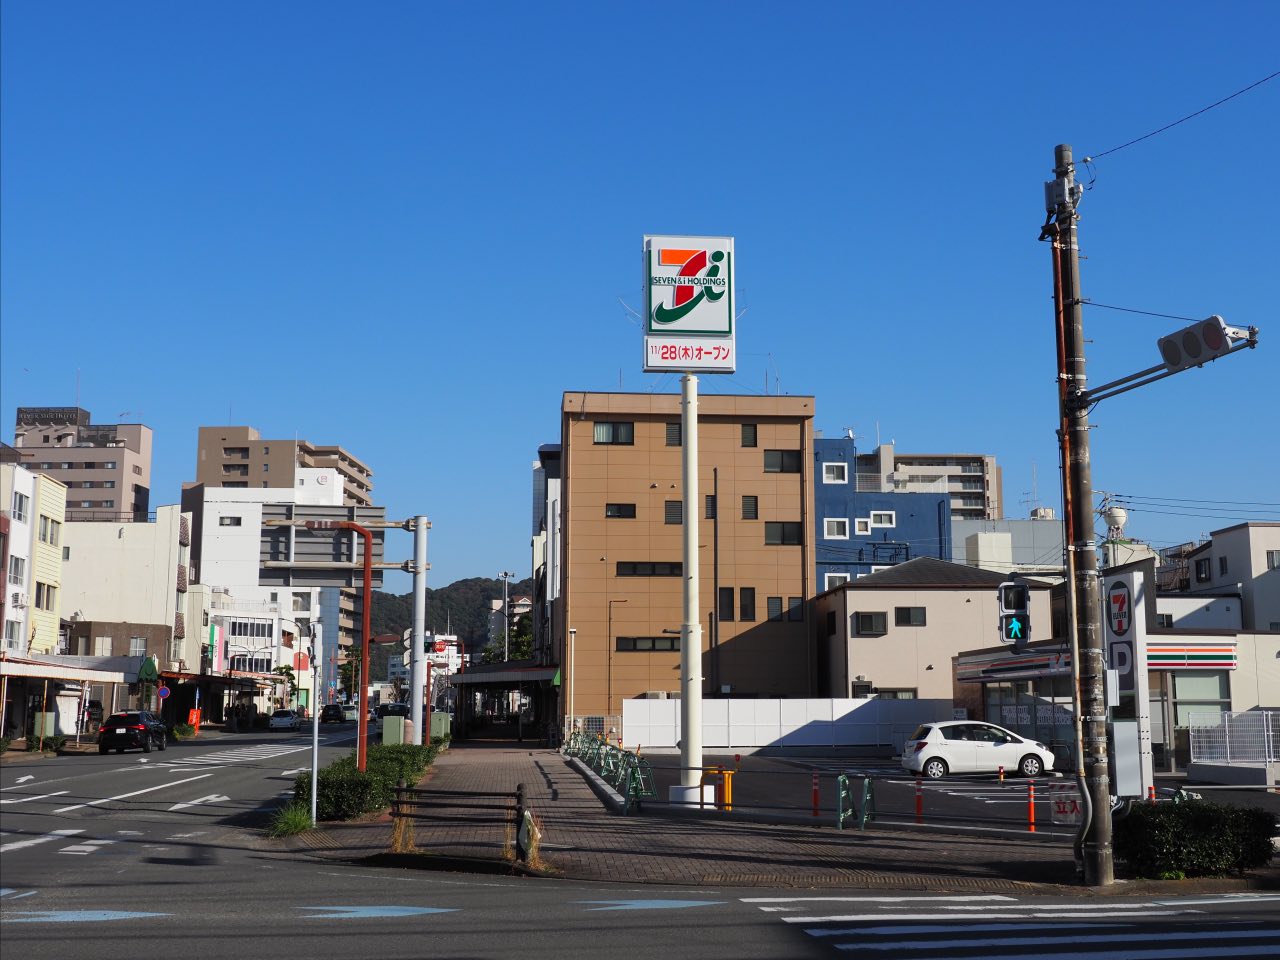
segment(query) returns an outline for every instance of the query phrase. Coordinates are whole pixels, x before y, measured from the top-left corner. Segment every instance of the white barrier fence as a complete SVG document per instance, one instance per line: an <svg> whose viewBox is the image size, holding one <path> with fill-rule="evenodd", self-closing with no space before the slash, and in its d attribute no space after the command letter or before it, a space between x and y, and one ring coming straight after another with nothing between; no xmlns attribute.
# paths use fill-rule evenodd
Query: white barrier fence
<svg viewBox="0 0 1280 960"><path fill-rule="evenodd" d="M807 747L878 747L900 752L904 742L920 723L953 719L953 705L951 700L919 699L706 699L702 704L704 748ZM680 700L624 700L621 733L628 747L676 747L680 738Z"/></svg>
<svg viewBox="0 0 1280 960"><path fill-rule="evenodd" d="M1255 710L1240 712L1210 712L1189 714L1188 723L1191 759L1193 763L1280 763L1280 711Z"/></svg>

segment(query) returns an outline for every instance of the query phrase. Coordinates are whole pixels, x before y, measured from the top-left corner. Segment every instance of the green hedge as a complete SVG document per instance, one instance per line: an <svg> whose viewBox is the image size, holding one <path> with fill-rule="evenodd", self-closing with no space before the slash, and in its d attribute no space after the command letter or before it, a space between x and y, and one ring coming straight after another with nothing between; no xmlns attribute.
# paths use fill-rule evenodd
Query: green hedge
<svg viewBox="0 0 1280 960"><path fill-rule="evenodd" d="M357 770L354 755L345 756L319 771L317 778L317 821L345 820L390 806L394 798L394 788L402 778L407 784L414 785L438 753L438 746L402 745L379 745L369 746L364 773ZM295 782L295 803L309 808L311 800L311 781L309 773L297 775Z"/></svg>
<svg viewBox="0 0 1280 960"><path fill-rule="evenodd" d="M11 738L7 737L0 737L0 753L7 752L11 744Z"/></svg>
<svg viewBox="0 0 1280 960"><path fill-rule="evenodd" d="M43 751L56 753L63 748L69 738L65 735L50 735L45 737L31 736L27 737L26 746L27 751L34 752L39 749Z"/></svg>
<svg viewBox="0 0 1280 960"><path fill-rule="evenodd" d="M1276 832L1277 814L1257 808L1237 808L1206 801L1136 805L1127 817L1115 820L1113 840L1115 856L1128 863L1138 876L1152 878L1176 876L1199 877L1237 873L1267 865L1274 854L1272 839Z"/></svg>

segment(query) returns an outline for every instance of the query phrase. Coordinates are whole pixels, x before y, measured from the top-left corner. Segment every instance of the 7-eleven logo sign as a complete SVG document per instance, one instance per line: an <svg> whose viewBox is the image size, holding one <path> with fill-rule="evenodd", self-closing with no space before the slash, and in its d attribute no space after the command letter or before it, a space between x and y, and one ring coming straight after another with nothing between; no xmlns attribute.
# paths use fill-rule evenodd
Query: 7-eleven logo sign
<svg viewBox="0 0 1280 960"><path fill-rule="evenodd" d="M648 312L648 333L732 334L732 239L726 238L646 237Z"/></svg>
<svg viewBox="0 0 1280 960"><path fill-rule="evenodd" d="M1129 630L1132 620L1132 604L1130 590L1126 583L1120 582L1112 585L1108 592L1107 603L1107 611L1111 632L1118 637L1123 637Z"/></svg>

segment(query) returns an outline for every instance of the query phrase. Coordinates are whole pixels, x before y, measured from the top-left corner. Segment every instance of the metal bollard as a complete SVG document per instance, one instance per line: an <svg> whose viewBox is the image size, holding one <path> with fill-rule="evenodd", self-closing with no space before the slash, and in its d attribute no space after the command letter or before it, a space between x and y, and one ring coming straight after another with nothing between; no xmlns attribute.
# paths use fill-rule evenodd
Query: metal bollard
<svg viewBox="0 0 1280 960"><path fill-rule="evenodd" d="M917 776L915 790L915 823L923 823L923 802L922 779Z"/></svg>
<svg viewBox="0 0 1280 960"><path fill-rule="evenodd" d="M1035 817L1035 781L1028 779L1028 832L1036 832Z"/></svg>
<svg viewBox="0 0 1280 960"><path fill-rule="evenodd" d="M998 783L1003 784L1004 780L1004 766L1000 765L998 768Z"/></svg>
<svg viewBox="0 0 1280 960"><path fill-rule="evenodd" d="M1149 804L1156 804L1156 791L1154 785L1150 785L1148 788L1148 795L1147 799Z"/></svg>

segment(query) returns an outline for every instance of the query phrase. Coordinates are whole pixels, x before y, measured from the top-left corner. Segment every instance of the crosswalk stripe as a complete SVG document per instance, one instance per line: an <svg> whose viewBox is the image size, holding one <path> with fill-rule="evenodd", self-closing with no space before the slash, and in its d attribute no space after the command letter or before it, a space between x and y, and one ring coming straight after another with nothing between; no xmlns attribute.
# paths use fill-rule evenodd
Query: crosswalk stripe
<svg viewBox="0 0 1280 960"><path fill-rule="evenodd" d="M809 924L838 922L847 923L880 920L905 921L935 921L939 918L937 912L927 913L875 913L843 915L839 916L781 917L782 922L793 924ZM1024 917L1038 919L1066 919L1079 920L1084 914L1068 912L1054 912L1051 908L1029 913L1006 912L975 914L973 919L1018 919ZM1172 909L1164 910L1151 910L1138 913L1113 910L1102 910L1087 916L1101 918L1170 916L1198 912ZM856 928L845 932L852 933L858 932Z"/></svg>
<svg viewBox="0 0 1280 960"><path fill-rule="evenodd" d="M895 940L883 943L870 943L860 939L856 948L870 951L944 949L972 949L982 947L1002 947L1054 945L1061 944L1063 938L1056 936L1028 937L1014 937L1006 936L985 938L969 937L947 940ZM1134 933L1108 933L1096 935L1076 935L1072 937L1072 945L1099 944L1119 944L1173 940L1180 942L1211 939L1216 941L1265 938L1266 931L1248 930L1220 931L1156 932L1147 931Z"/></svg>
<svg viewBox="0 0 1280 960"><path fill-rule="evenodd" d="M78 834L83 833L84 829L63 829L41 836L18 841L13 841L0 845L0 852L9 851L33 846L54 840L61 839Z"/></svg>

